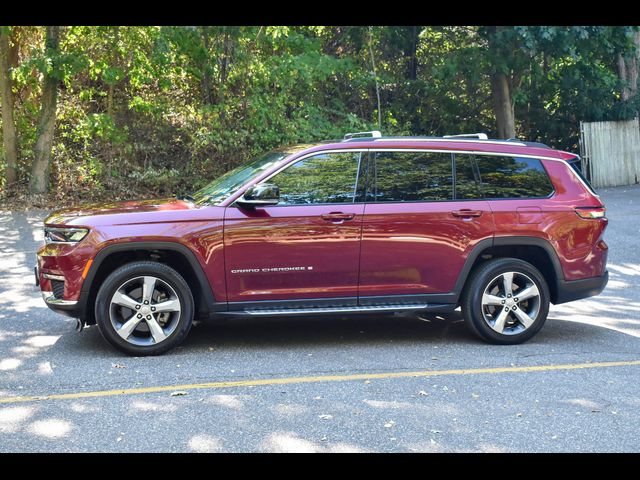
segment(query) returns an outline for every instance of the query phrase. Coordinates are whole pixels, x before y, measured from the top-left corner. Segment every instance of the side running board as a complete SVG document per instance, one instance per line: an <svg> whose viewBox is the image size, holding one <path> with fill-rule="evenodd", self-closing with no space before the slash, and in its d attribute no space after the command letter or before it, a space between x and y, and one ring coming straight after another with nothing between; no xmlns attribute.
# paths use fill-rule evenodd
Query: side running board
<svg viewBox="0 0 640 480"><path fill-rule="evenodd" d="M386 312L405 311L446 311L455 309L455 305L449 304L387 304L389 305L370 306L321 307L295 308L272 308L258 309L254 308L243 310L239 310L223 312L217 312L218 314L235 315L266 316L297 315L320 314L345 314Z"/></svg>

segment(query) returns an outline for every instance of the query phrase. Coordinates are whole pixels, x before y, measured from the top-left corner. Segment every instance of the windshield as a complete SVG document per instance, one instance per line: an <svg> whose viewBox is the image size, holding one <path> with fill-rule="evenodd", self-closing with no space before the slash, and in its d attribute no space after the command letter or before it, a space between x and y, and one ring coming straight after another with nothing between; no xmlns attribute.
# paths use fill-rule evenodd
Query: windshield
<svg viewBox="0 0 640 480"><path fill-rule="evenodd" d="M255 159L249 163L238 167L222 175L192 195L195 203L200 204L206 203L217 204L226 199L249 180L253 177L267 169L280 161L290 154L290 152L277 151L268 153Z"/></svg>

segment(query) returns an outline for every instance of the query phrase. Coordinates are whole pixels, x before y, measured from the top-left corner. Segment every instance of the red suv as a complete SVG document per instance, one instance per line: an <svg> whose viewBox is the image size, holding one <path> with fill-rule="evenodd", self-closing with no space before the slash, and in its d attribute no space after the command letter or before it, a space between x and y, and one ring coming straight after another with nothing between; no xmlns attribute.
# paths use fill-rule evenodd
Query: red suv
<svg viewBox="0 0 640 480"><path fill-rule="evenodd" d="M605 208L580 171L580 157L528 142L489 140L484 134L437 138L382 137L378 131L347 135L343 140L276 150L221 176L189 197L108 203L56 211L45 220L45 243L38 252L36 279L49 308L77 318L79 328L96 323L107 342L132 355L160 354L184 341L194 319L227 316L265 316L409 311L442 312L461 307L466 323L474 334L491 343L516 344L531 338L545 323L550 302L556 304L596 295L607 285L607 246L602 237L607 224Z"/></svg>

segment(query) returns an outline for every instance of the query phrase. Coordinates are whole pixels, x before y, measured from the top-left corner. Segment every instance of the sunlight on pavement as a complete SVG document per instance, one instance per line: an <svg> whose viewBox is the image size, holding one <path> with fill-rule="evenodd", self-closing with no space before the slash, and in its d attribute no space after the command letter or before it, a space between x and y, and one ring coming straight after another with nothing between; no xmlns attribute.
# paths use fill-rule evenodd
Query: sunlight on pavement
<svg viewBox="0 0 640 480"><path fill-rule="evenodd" d="M20 355L24 358L28 358L33 357L52 346L61 338L61 335L33 335L23 340L21 345L16 346L11 349L12 352ZM46 367L43 367L46 371Z"/></svg>
<svg viewBox="0 0 640 480"><path fill-rule="evenodd" d="M623 275L634 276L640 276L640 264L633 264L627 263L623 265L618 265L611 263L607 263L607 268L612 271L617 272Z"/></svg>
<svg viewBox="0 0 640 480"><path fill-rule="evenodd" d="M272 407L272 409L277 415L285 417L293 417L304 414L309 411L309 408L303 405L297 404L278 404Z"/></svg>
<svg viewBox="0 0 640 480"><path fill-rule="evenodd" d="M588 399L580 398L571 399L563 400L564 403L566 403L583 407L587 409L601 409L602 407L601 405Z"/></svg>
<svg viewBox="0 0 640 480"><path fill-rule="evenodd" d="M482 443L478 445L478 449L480 452L487 453L507 453L509 450L506 448L498 446L493 444Z"/></svg>
<svg viewBox="0 0 640 480"><path fill-rule="evenodd" d="M38 373L45 375L49 375L53 374L53 370L50 362L49 361L45 361L38 364Z"/></svg>
<svg viewBox="0 0 640 480"><path fill-rule="evenodd" d="M606 288L601 295L574 302L558 305L554 305L550 307L549 319L575 322L608 329L635 337L640 338L640 302L630 295L632 286L638 282L636 276L640 276L640 264L632 263L614 263L608 262L607 267L610 273L610 278Z"/></svg>
<svg viewBox="0 0 640 480"><path fill-rule="evenodd" d="M313 442L301 438L292 432L278 432L270 435L260 444L260 450L272 453L316 453L320 452L341 453L363 453L367 451L357 446L344 443L340 443L332 446L323 447Z"/></svg>
<svg viewBox="0 0 640 480"><path fill-rule="evenodd" d="M411 403L407 402L403 402L391 401L393 402L385 401L381 401L364 399L364 403L370 406L375 408L388 409L415 408L416 408L416 404Z"/></svg>
<svg viewBox="0 0 640 480"><path fill-rule="evenodd" d="M0 360L0 371L16 370L14 369L16 369L23 363L22 360L15 358L6 358L8 359L4 359Z"/></svg>
<svg viewBox="0 0 640 480"><path fill-rule="evenodd" d="M550 310L549 319L581 323L598 327L602 327L635 337L640 338L640 304L623 298L607 297L603 296L595 300L586 299L576 302L552 306Z"/></svg>
<svg viewBox="0 0 640 480"><path fill-rule="evenodd" d="M61 419L50 419L46 420L37 421L31 424L28 430L31 433L38 436L50 439L56 439L68 436L72 428L72 424L71 423Z"/></svg>
<svg viewBox="0 0 640 480"><path fill-rule="evenodd" d="M41 335L37 336L33 336L25 340L24 343L30 346L40 348L49 347L54 345L61 337L61 335Z"/></svg>
<svg viewBox="0 0 640 480"><path fill-rule="evenodd" d="M202 435L197 435L191 438L188 443L188 448L193 451L199 453L213 453L218 452L222 450L222 442L218 439L205 434L200 434Z"/></svg>
<svg viewBox="0 0 640 480"><path fill-rule="evenodd" d="M407 449L411 452L440 453L448 450L445 448L432 437L429 441L423 442L416 442L407 444Z"/></svg>
<svg viewBox="0 0 640 480"><path fill-rule="evenodd" d="M132 409L143 412L172 412L176 411L178 407L175 405L170 403L164 404L157 403L145 401L139 400L132 402Z"/></svg>
<svg viewBox="0 0 640 480"><path fill-rule="evenodd" d="M237 410L244 408L244 403L242 399L247 396L237 395L214 395L209 397L204 400L205 403L210 403L232 409Z"/></svg>
<svg viewBox="0 0 640 480"><path fill-rule="evenodd" d="M94 405L92 405L85 403L74 403L68 408L72 411L76 413L92 413L99 412L100 408Z"/></svg>
<svg viewBox="0 0 640 480"><path fill-rule="evenodd" d="M31 416L34 412L34 407L25 407L22 406L18 407L0 408L0 433L14 433L18 431L21 424Z"/></svg>

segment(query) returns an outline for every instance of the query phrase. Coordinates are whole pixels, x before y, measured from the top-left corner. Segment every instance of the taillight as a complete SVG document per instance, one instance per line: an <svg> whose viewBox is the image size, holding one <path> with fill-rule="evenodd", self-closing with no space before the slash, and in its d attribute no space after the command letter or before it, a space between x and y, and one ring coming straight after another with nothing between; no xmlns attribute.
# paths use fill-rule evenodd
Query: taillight
<svg viewBox="0 0 640 480"><path fill-rule="evenodd" d="M598 207L576 207L575 210L578 216L585 219L594 219L605 218L606 209L602 206Z"/></svg>

